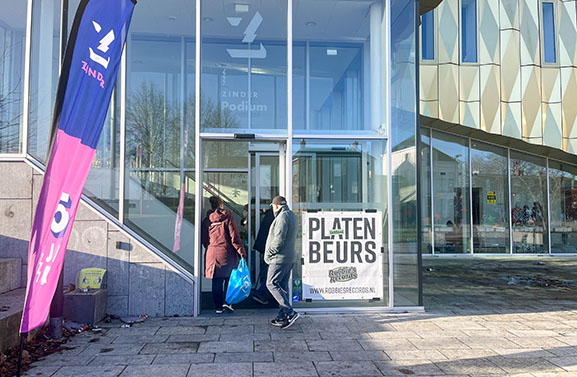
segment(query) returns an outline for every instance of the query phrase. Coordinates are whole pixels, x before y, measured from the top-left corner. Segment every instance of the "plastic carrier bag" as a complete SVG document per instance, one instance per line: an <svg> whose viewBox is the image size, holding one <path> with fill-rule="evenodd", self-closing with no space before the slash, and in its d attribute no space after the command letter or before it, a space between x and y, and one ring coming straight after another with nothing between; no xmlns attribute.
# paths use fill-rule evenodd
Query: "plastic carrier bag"
<svg viewBox="0 0 577 377"><path fill-rule="evenodd" d="M250 294L251 288L251 280L249 270L247 266L246 260L242 258L239 263L238 267L232 271L229 281L228 286L226 297L226 302L229 304L235 304L242 301L247 298Z"/></svg>

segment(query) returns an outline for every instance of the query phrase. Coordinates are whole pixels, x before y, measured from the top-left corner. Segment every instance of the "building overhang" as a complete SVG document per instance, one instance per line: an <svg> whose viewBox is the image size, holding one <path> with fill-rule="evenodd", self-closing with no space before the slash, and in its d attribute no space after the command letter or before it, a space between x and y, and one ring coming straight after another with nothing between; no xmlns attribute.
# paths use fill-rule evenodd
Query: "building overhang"
<svg viewBox="0 0 577 377"><path fill-rule="evenodd" d="M568 162L574 164L576 160L576 156L572 154L556 148L530 143L519 139L486 132L482 130L444 121L442 120L421 115L420 118L420 125L426 127L459 135L465 137L469 137L480 141L484 141L502 146L507 147L521 151L530 151L530 153L554 159Z"/></svg>

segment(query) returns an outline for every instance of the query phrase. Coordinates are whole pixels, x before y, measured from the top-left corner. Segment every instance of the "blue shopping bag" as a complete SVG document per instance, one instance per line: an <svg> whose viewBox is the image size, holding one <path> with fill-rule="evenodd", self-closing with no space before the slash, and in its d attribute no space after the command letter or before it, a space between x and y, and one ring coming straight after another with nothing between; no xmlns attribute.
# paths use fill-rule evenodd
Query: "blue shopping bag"
<svg viewBox="0 0 577 377"><path fill-rule="evenodd" d="M229 281L228 286L226 297L226 302L229 304L235 304L242 301L247 298L250 294L251 288L251 282L249 270L247 266L246 260L242 258L239 263L238 267L232 271Z"/></svg>

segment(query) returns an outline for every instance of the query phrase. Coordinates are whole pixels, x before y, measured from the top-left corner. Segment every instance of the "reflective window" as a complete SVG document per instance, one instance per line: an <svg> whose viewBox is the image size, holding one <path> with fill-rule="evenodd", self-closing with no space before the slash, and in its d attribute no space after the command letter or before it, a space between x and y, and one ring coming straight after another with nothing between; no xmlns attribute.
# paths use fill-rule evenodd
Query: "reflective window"
<svg viewBox="0 0 577 377"><path fill-rule="evenodd" d="M511 212L513 233L513 253L548 253L547 226L547 196L546 189L547 181L546 174L545 159L511 150L510 156L512 208Z"/></svg>
<svg viewBox="0 0 577 377"><path fill-rule="evenodd" d="M151 2L134 12L127 47L127 83L126 140L125 221L141 233L146 238L179 262L185 261L192 265L194 261L194 162L195 54L195 10L189 1L179 0L169 3Z"/></svg>
<svg viewBox="0 0 577 377"><path fill-rule="evenodd" d="M393 265L394 293L394 306L414 306L420 304L419 261L417 225L417 208L418 202L416 186L417 176L417 143L419 135L417 105L417 79L416 72L418 68L417 36L418 24L417 11L418 3L412 1L394 0L390 1L391 13L390 37L391 41L390 67L391 71L388 75L390 87L390 113L391 172L391 185L390 192L392 203L390 211L393 238L391 242L394 261Z"/></svg>
<svg viewBox="0 0 577 377"><path fill-rule="evenodd" d="M202 81L201 126L204 132L249 132L249 130L263 130L286 133L287 99L286 69L287 64L286 21L286 2L279 0L262 2L253 0L240 3L229 2L225 3L208 0L203 0L202 5Z"/></svg>
<svg viewBox="0 0 577 377"><path fill-rule="evenodd" d="M386 154L385 141L359 141L295 139L293 161L293 209L300 223L305 211L339 211L357 213L364 211L378 211L383 220L383 227L379 230L384 247L386 243L386 206L387 200L385 166ZM388 260L386 254L382 254L383 297L376 301L327 300L310 303L300 302L300 306L382 306L387 304ZM297 237L297 263L293 271L293 294L301 302L304 286L300 283L302 276L302 264L300 263L302 254L302 233L300 231Z"/></svg>
<svg viewBox="0 0 577 377"><path fill-rule="evenodd" d="M28 137L28 152L41 161L46 161L54 100L58 82L60 49L60 0L34 0L33 5L31 47L31 62L36 62L30 66L30 86Z"/></svg>
<svg viewBox="0 0 577 377"><path fill-rule="evenodd" d="M420 189L421 226L422 248L422 252L428 254L432 253L432 227L431 204L431 188L430 184L431 174L430 147L430 129L426 128L421 128L421 172L420 180L421 184Z"/></svg>
<svg viewBox="0 0 577 377"><path fill-rule="evenodd" d="M556 63L555 28L554 5L552 2L542 2L543 28L543 37L544 59L546 63Z"/></svg>
<svg viewBox="0 0 577 377"><path fill-rule="evenodd" d="M471 159L472 187L473 244L474 253L506 253L510 252L509 231L509 194L507 169L507 153L506 149L472 140Z"/></svg>
<svg viewBox="0 0 577 377"><path fill-rule="evenodd" d="M383 122L385 65L384 58L384 29L383 7L380 1L374 2L334 0L296 1L294 9L294 44L295 54L293 58L294 71L297 76L293 82L296 89L293 96L294 129L314 132L370 130L385 134ZM300 90L304 81L304 93ZM302 120L303 109L306 116Z"/></svg>
<svg viewBox="0 0 577 377"><path fill-rule="evenodd" d="M549 167L549 178L550 200L551 210L550 214L551 226L551 253L577 253L577 166L550 160Z"/></svg>
<svg viewBox="0 0 577 377"><path fill-rule="evenodd" d="M469 173L469 156L468 140L456 136L434 131L432 144L433 148L433 196L434 200L433 217L435 232L435 252L442 253L470 253L470 223L469 206L470 202Z"/></svg>
<svg viewBox="0 0 577 377"><path fill-rule="evenodd" d="M0 7L2 11L0 15L0 153L18 153L20 149L20 131L22 108L24 55L26 20L26 2L17 2L6 0L0 0Z"/></svg>
<svg viewBox="0 0 577 377"><path fill-rule="evenodd" d="M462 62L477 62L477 19L476 0L461 0L461 46Z"/></svg>
<svg viewBox="0 0 577 377"><path fill-rule="evenodd" d="M434 41L435 35L435 26L434 9L421 16L421 58L424 60L435 60L435 45Z"/></svg>

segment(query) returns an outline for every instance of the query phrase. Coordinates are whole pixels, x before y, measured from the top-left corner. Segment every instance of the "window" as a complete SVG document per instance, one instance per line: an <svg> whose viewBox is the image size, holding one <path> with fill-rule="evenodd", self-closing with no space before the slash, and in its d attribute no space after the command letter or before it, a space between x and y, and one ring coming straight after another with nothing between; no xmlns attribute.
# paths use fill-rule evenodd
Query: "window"
<svg viewBox="0 0 577 377"><path fill-rule="evenodd" d="M434 47L435 47L434 38L434 29L435 31L434 22L434 10L431 10L422 16L421 30L422 34L422 45L421 49L422 55L422 60L434 60L435 56Z"/></svg>
<svg viewBox="0 0 577 377"><path fill-rule="evenodd" d="M461 5L461 44L462 62L477 62L477 23L476 4L476 0L462 0Z"/></svg>
<svg viewBox="0 0 577 377"><path fill-rule="evenodd" d="M555 31L554 18L554 10L552 2L542 2L543 24L543 37L544 55L544 59L545 63L556 63Z"/></svg>

